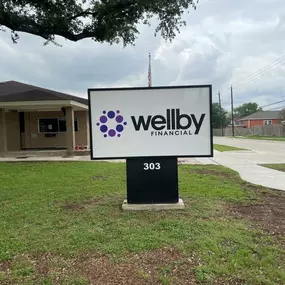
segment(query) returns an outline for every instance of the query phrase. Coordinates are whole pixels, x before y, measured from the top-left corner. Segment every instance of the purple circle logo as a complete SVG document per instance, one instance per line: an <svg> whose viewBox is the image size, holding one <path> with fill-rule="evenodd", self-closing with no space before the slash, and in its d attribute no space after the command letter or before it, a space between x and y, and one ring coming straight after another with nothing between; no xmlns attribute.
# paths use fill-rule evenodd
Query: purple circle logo
<svg viewBox="0 0 285 285"><path fill-rule="evenodd" d="M110 137L121 137L121 135L124 130L127 123L124 119L119 110L115 111L103 111L102 114L99 119L99 122L97 122L97 125L104 136L105 138Z"/></svg>

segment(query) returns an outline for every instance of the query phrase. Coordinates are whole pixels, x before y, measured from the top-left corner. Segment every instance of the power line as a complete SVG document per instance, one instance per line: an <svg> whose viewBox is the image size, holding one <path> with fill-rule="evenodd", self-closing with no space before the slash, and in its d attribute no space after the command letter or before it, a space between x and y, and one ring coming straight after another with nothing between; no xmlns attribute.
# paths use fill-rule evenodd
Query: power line
<svg viewBox="0 0 285 285"><path fill-rule="evenodd" d="M240 87L247 84L264 75L269 72L272 72L279 68L282 65L278 65L276 66L274 68L274 65L272 69L265 70L262 72L258 74L256 74L256 76L248 78L248 80L238 84L239 85L234 85ZM235 88L236 90L236 87Z"/></svg>
<svg viewBox="0 0 285 285"><path fill-rule="evenodd" d="M266 110L266 111L279 110L277 109L282 110L284 107L285 109L285 106L283 105L281 106L275 107L271 109Z"/></svg>
<svg viewBox="0 0 285 285"><path fill-rule="evenodd" d="M247 77L232 84L233 85L235 89L235 86L241 85L241 86L246 84L252 81L253 80L258 78L270 71L274 71L275 70L283 64L285 60L285 55L282 56L270 64L269 64L258 70L248 77ZM229 92L231 88L227 88L227 92L223 91L220 93L224 93L225 94Z"/></svg>
<svg viewBox="0 0 285 285"><path fill-rule="evenodd" d="M261 106L261 108L265 108L271 106L281 103L285 102L285 100L280 101L276 102L263 106Z"/></svg>
<svg viewBox="0 0 285 285"><path fill-rule="evenodd" d="M254 73L248 77L234 83L235 86L242 84L248 81L252 79L250 78L255 78L255 77L263 74L268 72L269 70L270 72L273 67L273 71L274 70L282 64L285 59L285 55L283 56L274 62L262 68Z"/></svg>

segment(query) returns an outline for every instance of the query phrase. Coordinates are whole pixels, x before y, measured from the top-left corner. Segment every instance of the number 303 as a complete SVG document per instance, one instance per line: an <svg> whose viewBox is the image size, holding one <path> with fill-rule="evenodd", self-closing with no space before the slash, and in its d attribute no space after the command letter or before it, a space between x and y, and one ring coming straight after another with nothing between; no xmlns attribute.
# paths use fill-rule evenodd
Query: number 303
<svg viewBox="0 0 285 285"><path fill-rule="evenodd" d="M144 163L144 170L160 170L161 168L161 167L160 163Z"/></svg>

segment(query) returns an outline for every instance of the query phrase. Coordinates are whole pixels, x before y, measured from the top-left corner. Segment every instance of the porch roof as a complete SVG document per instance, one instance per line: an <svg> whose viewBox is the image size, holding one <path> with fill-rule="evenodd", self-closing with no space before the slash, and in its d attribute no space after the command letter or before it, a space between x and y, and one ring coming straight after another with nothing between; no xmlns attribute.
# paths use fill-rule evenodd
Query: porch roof
<svg viewBox="0 0 285 285"><path fill-rule="evenodd" d="M88 110L88 106L85 105L71 100L55 100L53 101L25 101L5 102L1 102L0 100L0 108L7 109L7 110L24 111L28 112L29 111L59 111L66 107L71 107L75 110L77 111L84 110Z"/></svg>
<svg viewBox="0 0 285 285"><path fill-rule="evenodd" d="M78 110L84 110L88 109L88 100L83 98L78 97L55 91L13 81L9 81L0 83L0 108L3 108L17 110L25 110L30 109L35 110L39 108L48 109L60 108L65 107L72 107Z"/></svg>

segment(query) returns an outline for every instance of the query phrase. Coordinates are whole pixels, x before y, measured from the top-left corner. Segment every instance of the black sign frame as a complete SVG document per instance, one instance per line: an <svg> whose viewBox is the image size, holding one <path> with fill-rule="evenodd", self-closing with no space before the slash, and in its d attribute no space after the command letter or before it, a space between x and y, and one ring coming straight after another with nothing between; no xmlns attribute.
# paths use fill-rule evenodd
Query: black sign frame
<svg viewBox="0 0 285 285"><path fill-rule="evenodd" d="M177 86L167 86L145 87L131 87L109 88L88 88L88 104L89 122L90 144L90 148L91 160L114 160L123 159L142 158L146 158L150 156L139 156L141 155L128 157L123 156L123 157L119 156L113 157L94 157L93 148L93 139L92 128L93 130L91 115L91 99L90 101L91 94L89 93L96 91L117 91L144 90L148 90L153 89L151 90L170 89L184 89L205 88L209 88L209 113L210 119L209 117L210 129L210 155L182 155L179 157L192 158L196 157L199 158L203 158L213 157L214 152L213 147L213 138L212 117L212 85L181 85ZM177 155L169 156L171 155L161 155L160 158L167 157L172 157L177 158Z"/></svg>

